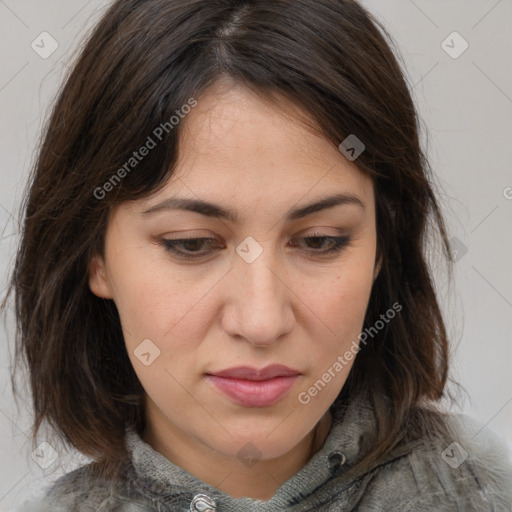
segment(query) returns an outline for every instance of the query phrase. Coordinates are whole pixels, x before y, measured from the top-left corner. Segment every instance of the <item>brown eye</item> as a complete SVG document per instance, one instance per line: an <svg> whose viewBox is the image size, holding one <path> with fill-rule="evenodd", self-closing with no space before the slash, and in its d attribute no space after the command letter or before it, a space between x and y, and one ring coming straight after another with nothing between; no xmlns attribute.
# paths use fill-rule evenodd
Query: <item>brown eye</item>
<svg viewBox="0 0 512 512"><path fill-rule="evenodd" d="M214 251L212 249L200 251L205 246L213 246L217 241L212 238L187 238L185 239L161 239L161 242L166 250L179 258L192 259L200 258L210 254Z"/></svg>
<svg viewBox="0 0 512 512"><path fill-rule="evenodd" d="M193 238L171 239L162 238L161 243L164 247L166 251L172 254L178 258L187 259L197 259L205 257L216 251L219 247L215 247L217 240L210 238ZM349 236L329 236L315 233L310 236L299 238L300 243L293 241L290 245L304 247L304 251L320 256L339 253L350 243L351 239Z"/></svg>
<svg viewBox="0 0 512 512"><path fill-rule="evenodd" d="M306 242L307 247L305 250L315 254L322 255L341 252L345 247L349 245L351 240L349 236L330 236L314 233L316 234L298 239ZM294 247L300 244L293 243Z"/></svg>

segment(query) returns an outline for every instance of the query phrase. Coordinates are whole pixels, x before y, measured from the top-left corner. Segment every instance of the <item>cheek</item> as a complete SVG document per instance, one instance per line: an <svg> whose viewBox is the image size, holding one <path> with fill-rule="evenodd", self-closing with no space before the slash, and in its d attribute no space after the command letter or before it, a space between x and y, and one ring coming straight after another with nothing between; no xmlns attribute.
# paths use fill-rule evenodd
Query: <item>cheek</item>
<svg viewBox="0 0 512 512"><path fill-rule="evenodd" d="M309 282L310 290L305 289L303 292L312 311L322 320L327 332L334 336L344 338L343 333L353 332L354 329L358 330L362 326L373 283L373 266L366 264L363 259L355 264L350 264L345 266L329 279L316 279L317 284L313 287L314 279Z"/></svg>
<svg viewBox="0 0 512 512"><path fill-rule="evenodd" d="M333 402L343 386L357 356L360 336L373 282L373 266L359 260L357 264L347 264L330 280L323 280L319 289L314 293L309 293L307 303L312 311L309 317L316 319L309 324L315 326L315 330L310 332L308 337L309 341L306 351L311 362L311 371L301 386L298 401L302 404L321 412Z"/></svg>
<svg viewBox="0 0 512 512"><path fill-rule="evenodd" d="M170 401L176 404L185 404L187 395L183 393L182 385L187 386L193 373L189 370L197 366L198 348L207 331L208 317L201 299L206 293L201 285L192 286L175 275L166 275L166 266L146 265L139 263L122 275L122 283L118 283L116 304L119 312L127 351L134 369L145 390L154 398L162 401L162 407ZM144 354L149 354L148 359L149 365L145 365Z"/></svg>
<svg viewBox="0 0 512 512"><path fill-rule="evenodd" d="M166 343L179 336L178 342L189 347L191 339L197 338L191 330L201 329L201 320L204 316L197 313L201 308L201 300L205 295L210 280L190 282L184 273L174 268L163 258L150 258L141 253L138 258L120 257L113 268L112 279L115 284L114 297L121 320L127 346L132 347L148 337L160 345L165 337ZM192 314L196 321L191 323L189 318Z"/></svg>
<svg viewBox="0 0 512 512"><path fill-rule="evenodd" d="M308 300L304 300L317 320L309 325L315 325L315 331L309 333L310 345L310 360L315 361L312 376L313 380L317 379L336 363L339 357L350 351L349 357L344 360L342 369L333 370L340 388L351 368L355 359L359 342L359 335L362 329L373 282L373 263L370 258L366 261L362 258L355 263L348 263L329 280L325 279L320 281L322 286L313 288L315 293L303 291ZM330 391L336 394L333 385ZM331 399L326 394L324 399ZM311 279L309 286L313 285Z"/></svg>

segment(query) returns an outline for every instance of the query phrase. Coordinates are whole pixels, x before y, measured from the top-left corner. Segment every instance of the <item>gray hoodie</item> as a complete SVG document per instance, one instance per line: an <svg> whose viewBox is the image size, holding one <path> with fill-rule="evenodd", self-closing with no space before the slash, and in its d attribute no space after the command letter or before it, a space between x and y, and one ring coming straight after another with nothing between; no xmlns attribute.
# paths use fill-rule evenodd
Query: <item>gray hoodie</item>
<svg viewBox="0 0 512 512"><path fill-rule="evenodd" d="M22 506L18 512L279 512L377 511L404 512L434 511L439 512L512 511L512 463L508 443L464 414L447 415L447 422L452 435L451 439L428 438L402 445L369 469L346 478L346 471L364 455L365 439L370 439L375 426L374 416L368 402L361 400L351 405L343 415L336 402L331 407L333 422L322 447L301 470L281 485L269 501L246 498L235 498L204 482L171 462L146 443L133 431L128 428L126 439L130 462L126 470L124 484L112 484L92 477L86 465L61 477L47 492L45 496Z"/></svg>

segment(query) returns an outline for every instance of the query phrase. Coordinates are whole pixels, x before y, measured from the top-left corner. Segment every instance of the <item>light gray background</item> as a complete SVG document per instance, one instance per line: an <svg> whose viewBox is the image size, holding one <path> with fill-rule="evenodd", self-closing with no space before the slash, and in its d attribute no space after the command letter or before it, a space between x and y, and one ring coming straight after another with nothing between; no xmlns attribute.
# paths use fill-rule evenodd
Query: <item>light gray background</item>
<svg viewBox="0 0 512 512"><path fill-rule="evenodd" d="M441 202L448 220L453 247L459 253L454 289L447 288L444 274L438 268L436 281L453 344L454 358L452 374L467 390L471 399L462 402L459 410L467 413L512 443L511 333L512 329L512 82L512 31L512 0L364 0L364 4L385 24L397 42L406 64L406 72L427 131L422 135L441 189ZM5 288L7 271L18 236L16 214L46 110L57 89L71 55L81 37L100 15L108 3L102 0L0 0L0 98L1 118L0 155L0 292ZM61 452L57 462L44 470L32 460L28 432L30 417L21 402L19 411L12 398L9 377L12 330L9 323L0 333L0 386L2 393L0 400L0 512L9 510L82 460ZM60 46L50 57L43 59L30 47L43 31L48 31ZM459 58L453 58L442 48L442 42L456 30L470 45ZM451 37L447 42L454 52L462 48L460 39Z"/></svg>

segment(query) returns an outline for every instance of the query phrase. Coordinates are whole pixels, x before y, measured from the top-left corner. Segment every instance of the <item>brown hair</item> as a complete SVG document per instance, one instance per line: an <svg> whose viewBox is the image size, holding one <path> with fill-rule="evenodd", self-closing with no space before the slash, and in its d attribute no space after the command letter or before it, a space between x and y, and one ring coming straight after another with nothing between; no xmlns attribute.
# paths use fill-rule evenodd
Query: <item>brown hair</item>
<svg viewBox="0 0 512 512"><path fill-rule="evenodd" d="M339 397L348 403L363 386L369 391L378 422L378 435L361 465L380 459L410 432L443 429L442 415L430 405L444 396L448 367L448 340L425 252L430 238L429 226L437 228L450 271L452 261L442 216L435 195L430 167L419 140L419 118L388 33L378 21L354 0L115 0L89 36L54 105L30 180L30 188L23 204L24 225L10 286L14 290L17 325L16 357L28 365L35 415L34 438L45 420L71 445L99 462L104 469L123 457L125 426L133 426L139 433L144 429L143 390L127 355L115 303L94 296L88 286L88 267L94 254L101 253L110 212L118 204L147 196L162 187L170 177L177 159L180 125L168 130L160 143L100 200L97 193L155 130L193 97L197 98L216 81L225 76L268 97L283 94L313 118L322 134L337 146L353 133L367 146L355 163L374 180L377 215L377 242L383 265L373 287L364 325L370 328L394 302L403 308L358 355Z"/></svg>

